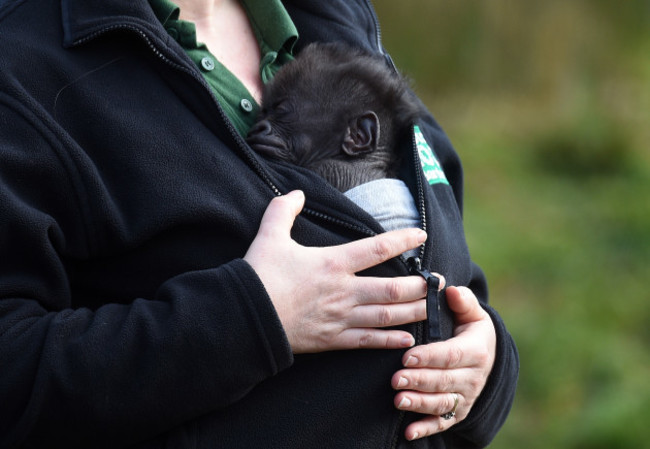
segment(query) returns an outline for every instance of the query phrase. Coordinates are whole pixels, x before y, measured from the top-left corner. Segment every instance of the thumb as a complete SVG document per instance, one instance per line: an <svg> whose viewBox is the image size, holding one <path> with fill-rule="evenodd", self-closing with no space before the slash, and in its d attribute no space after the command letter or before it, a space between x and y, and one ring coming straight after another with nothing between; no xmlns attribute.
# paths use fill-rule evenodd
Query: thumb
<svg viewBox="0 0 650 449"><path fill-rule="evenodd" d="M456 324L460 325L482 320L485 316L486 313L480 305L477 299L473 293L469 288L451 286L446 289L446 298L450 309L454 312Z"/></svg>
<svg viewBox="0 0 650 449"><path fill-rule="evenodd" d="M305 198L303 191L295 190L285 195L274 198L269 204L264 214L259 228L258 235L273 236L287 236L289 235L295 219L302 209L304 205Z"/></svg>

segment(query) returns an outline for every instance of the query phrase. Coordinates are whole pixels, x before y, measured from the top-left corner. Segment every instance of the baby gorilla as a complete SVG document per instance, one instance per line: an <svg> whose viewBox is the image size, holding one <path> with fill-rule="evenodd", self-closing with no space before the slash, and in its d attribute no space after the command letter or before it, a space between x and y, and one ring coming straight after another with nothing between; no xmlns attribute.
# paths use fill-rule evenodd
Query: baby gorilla
<svg viewBox="0 0 650 449"><path fill-rule="evenodd" d="M414 123L422 111L420 104L414 97L407 82L380 57L339 44L312 44L303 49L296 59L285 66L265 87L260 114L247 139L250 146L257 152L268 157L286 161L315 171L378 221L385 231L410 227L421 227L420 216L408 186L396 177L401 160L397 144L404 138L410 139ZM438 278L419 266L417 248L404 254L415 271L425 277L429 286L427 293L428 341L436 341L450 336L453 320L445 301L438 291Z"/></svg>
<svg viewBox="0 0 650 449"><path fill-rule="evenodd" d="M285 66L265 87L260 115L246 140L256 152L271 158L283 160L313 170L342 192L373 180L395 177L400 160L396 145L399 139L409 134L420 107L414 98L405 79L389 67L384 59L340 43L328 44L312 44L303 49L296 59Z"/></svg>

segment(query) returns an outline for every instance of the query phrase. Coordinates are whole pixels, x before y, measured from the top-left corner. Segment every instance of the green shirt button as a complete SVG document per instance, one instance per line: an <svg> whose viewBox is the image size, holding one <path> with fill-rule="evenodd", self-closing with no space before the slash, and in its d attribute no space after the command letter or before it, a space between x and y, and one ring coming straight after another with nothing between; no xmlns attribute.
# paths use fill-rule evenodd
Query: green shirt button
<svg viewBox="0 0 650 449"><path fill-rule="evenodd" d="M240 102L240 107L246 112L250 112L253 110L253 106L252 104L249 100L244 98Z"/></svg>
<svg viewBox="0 0 650 449"><path fill-rule="evenodd" d="M270 51L270 52L265 53L262 58L260 65L263 67L269 64L271 64L275 62L278 56L278 53L274 51Z"/></svg>
<svg viewBox="0 0 650 449"><path fill-rule="evenodd" d="M201 65L205 71L213 71L215 67L215 63L213 59L209 57L206 56L201 59Z"/></svg>
<svg viewBox="0 0 650 449"><path fill-rule="evenodd" d="M181 9L175 4L176 0L147 0L156 16L169 35L168 41L175 40L187 54L214 94L217 100L239 134L245 136L254 122L256 113L259 109L259 105L245 86L210 50L204 43L197 41L196 26L193 22L180 19ZM258 70L264 84L271 80L280 67L292 59L292 50L298 36L298 32L284 6L282 0L239 0L245 9L261 53Z"/></svg>

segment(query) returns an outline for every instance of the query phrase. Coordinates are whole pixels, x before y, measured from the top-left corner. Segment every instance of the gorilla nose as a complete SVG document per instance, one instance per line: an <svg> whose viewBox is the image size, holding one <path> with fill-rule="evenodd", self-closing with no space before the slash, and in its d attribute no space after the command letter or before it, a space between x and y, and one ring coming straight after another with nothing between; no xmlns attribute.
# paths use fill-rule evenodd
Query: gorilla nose
<svg viewBox="0 0 650 449"><path fill-rule="evenodd" d="M250 130L248 134L249 137L254 136L258 136L262 137L264 136L268 136L272 134L272 128L271 124L268 120L264 119L257 122Z"/></svg>
<svg viewBox="0 0 650 449"><path fill-rule="evenodd" d="M286 141L274 131L272 124L269 120L264 119L257 122L250 130L247 137L247 142L252 149L258 153L272 158L288 160L291 156Z"/></svg>

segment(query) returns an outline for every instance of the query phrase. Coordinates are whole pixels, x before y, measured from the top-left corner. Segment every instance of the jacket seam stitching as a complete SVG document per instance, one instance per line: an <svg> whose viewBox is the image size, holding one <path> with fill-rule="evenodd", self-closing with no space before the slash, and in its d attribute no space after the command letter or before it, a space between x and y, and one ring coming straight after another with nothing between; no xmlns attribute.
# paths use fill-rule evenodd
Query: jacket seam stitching
<svg viewBox="0 0 650 449"><path fill-rule="evenodd" d="M91 215L90 208L86 199L88 197L86 187L80 176L76 161L72 158L66 155L61 151L65 146L52 127L47 121L40 118L38 113L22 102L13 96L5 92L0 92L0 104L5 105L8 109L13 111L29 125L34 131L40 135L46 144L47 148L55 157L59 161L59 165L68 176L67 176L79 214L83 219L83 228L85 231L86 250L90 253L92 248L90 227ZM71 170L72 165L75 171Z"/></svg>

